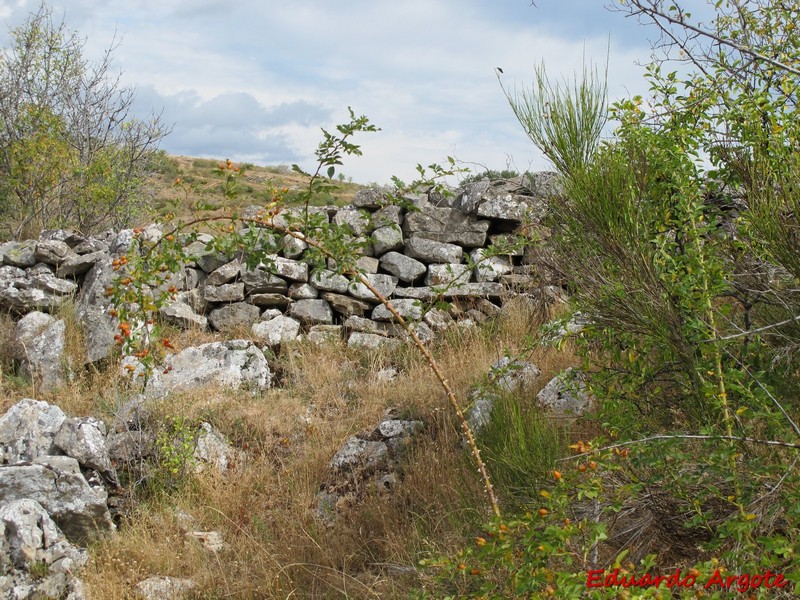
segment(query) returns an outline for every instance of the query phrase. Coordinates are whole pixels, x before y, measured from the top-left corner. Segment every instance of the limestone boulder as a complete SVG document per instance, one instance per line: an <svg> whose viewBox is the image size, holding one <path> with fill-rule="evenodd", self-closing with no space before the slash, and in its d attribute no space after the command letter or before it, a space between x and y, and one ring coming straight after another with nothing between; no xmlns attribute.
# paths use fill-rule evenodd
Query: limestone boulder
<svg viewBox="0 0 800 600"><path fill-rule="evenodd" d="M578 416L583 414L593 405L593 399L589 394L586 388L585 377L578 369L568 368L562 373L551 379L537 395L537 400L541 406L560 414L568 414Z"/></svg>
<svg viewBox="0 0 800 600"><path fill-rule="evenodd" d="M278 346L284 343L295 341L300 332L301 323L297 320L291 317L282 315L266 321L260 321L252 325L252 333L257 342L264 345L272 347Z"/></svg>
<svg viewBox="0 0 800 600"><path fill-rule="evenodd" d="M6 503L18 500L34 499L42 506L71 542L79 544L83 544L103 533L115 529L107 505L107 495L102 486L91 487L81 472L78 460L67 456L41 456L31 462L0 467L0 496Z"/></svg>
<svg viewBox="0 0 800 600"><path fill-rule="evenodd" d="M260 308L252 304L243 302L235 302L231 304L224 305L211 311L208 317L208 321L215 330L222 332L231 332L241 328L249 328L257 321L261 313Z"/></svg>
<svg viewBox="0 0 800 600"><path fill-rule="evenodd" d="M32 399L23 399L12 405L7 412L0 417L0 465L14 464L20 462L29 462L40 456L59 453L53 441L67 418L63 411L58 407L45 402Z"/></svg>
<svg viewBox="0 0 800 600"><path fill-rule="evenodd" d="M186 349L167 358L163 370L156 369L146 386L145 392L148 397L162 397L173 391L185 391L208 385L218 385L231 388L245 387L254 390L264 390L270 388L272 381L272 374L262 351L250 341L238 339L221 342L213 342Z"/></svg>
<svg viewBox="0 0 800 600"><path fill-rule="evenodd" d="M395 251L389 251L380 258L380 264L381 268L405 283L412 283L422 277L427 271L425 264L415 259Z"/></svg>
<svg viewBox="0 0 800 600"><path fill-rule="evenodd" d="M463 249L458 245L431 240L420 236L414 235L406 240L404 247L404 254L409 257L419 260L425 263L459 263L463 262Z"/></svg>
<svg viewBox="0 0 800 600"><path fill-rule="evenodd" d="M330 305L327 301L320 299L302 299L294 302L289 309L289 315L305 325L326 324L333 324L333 312Z"/></svg>
<svg viewBox="0 0 800 600"><path fill-rule="evenodd" d="M44 313L36 311L29 313L17 323L15 341L15 353L19 359L24 373L29 375L41 391L50 391L64 384L66 379L64 364L64 353L66 345L66 326L64 320L57 320Z"/></svg>

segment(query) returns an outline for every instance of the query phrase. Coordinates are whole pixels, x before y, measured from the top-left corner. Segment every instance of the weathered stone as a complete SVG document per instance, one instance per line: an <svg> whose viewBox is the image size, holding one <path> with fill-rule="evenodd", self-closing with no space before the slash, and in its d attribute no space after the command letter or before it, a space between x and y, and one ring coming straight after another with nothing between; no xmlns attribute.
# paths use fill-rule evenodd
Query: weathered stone
<svg viewBox="0 0 800 600"><path fill-rule="evenodd" d="M218 331L226 332L230 332L243 327L249 328L258 320L261 311L258 307L248 303L242 302L237 302L212 310L209 314L208 321L212 327Z"/></svg>
<svg viewBox="0 0 800 600"><path fill-rule="evenodd" d="M277 346L283 343L295 341L300 331L300 322L290 317L282 315L267 321L260 321L254 324L251 329L253 335L257 342L272 347Z"/></svg>
<svg viewBox="0 0 800 600"><path fill-rule="evenodd" d="M152 431L146 430L134 429L110 434L107 439L107 449L111 465L115 468L123 467L130 471L140 466L149 458L153 456L155 449L155 436Z"/></svg>
<svg viewBox="0 0 800 600"><path fill-rule="evenodd" d="M357 259L355 263L355 267L357 270L366 274L373 274L378 273L379 265L379 260L371 256L362 256Z"/></svg>
<svg viewBox="0 0 800 600"><path fill-rule="evenodd" d="M540 199L531 196L502 192L495 194L490 190L484 195L484 199L477 208L477 215L481 217L518 222L529 221L538 222L544 216L546 209L546 204Z"/></svg>
<svg viewBox="0 0 800 600"><path fill-rule="evenodd" d="M380 335L355 331L348 338L347 346L351 348L358 348L370 350L387 349L395 349L403 344L398 339L385 337Z"/></svg>
<svg viewBox="0 0 800 600"><path fill-rule="evenodd" d="M188 245L185 249L185 253L190 260L194 261L196 265L206 273L210 273L228 263L230 259L220 252L212 248L207 249L207 242L198 240Z"/></svg>
<svg viewBox="0 0 800 600"><path fill-rule="evenodd" d="M52 240L66 243L71 249L87 240L83 235L73 230L63 229L47 229L41 231L38 238L39 241L50 241Z"/></svg>
<svg viewBox="0 0 800 600"><path fill-rule="evenodd" d="M409 257L414 258L426 263L458 263L462 262L463 256L463 251L460 246L452 244L439 242L417 236L413 236L406 240L405 245L405 255Z"/></svg>
<svg viewBox="0 0 800 600"><path fill-rule="evenodd" d="M251 341L238 339L221 342L214 342L188 348L166 358L164 373L160 369L155 370L145 389L147 397L162 397L173 391L183 391L213 384L231 388L244 386L260 390L269 388L272 381L272 375L263 353Z"/></svg>
<svg viewBox="0 0 800 600"><path fill-rule="evenodd" d="M454 208L440 208L429 206L420 211L408 214L405 219L403 226L403 230L406 236L420 237L444 243L453 243L465 247L479 247L485 244L487 232L490 225L489 221L479 221Z"/></svg>
<svg viewBox="0 0 800 600"><path fill-rule="evenodd" d="M257 294L252 294L247 297L247 302L256 306L263 307L278 307L285 310L292 303L292 299L282 294L270 293L261 293Z"/></svg>
<svg viewBox="0 0 800 600"><path fill-rule="evenodd" d="M427 268L423 263L398 252L391 251L383 255L380 260L380 264L381 268L390 273L402 281L410 283L414 282L427 272Z"/></svg>
<svg viewBox="0 0 800 600"><path fill-rule="evenodd" d="M519 236L505 233L507 234L497 234L489 236L490 246L498 250L502 249L502 256L510 256L523 257L525 246L520 244Z"/></svg>
<svg viewBox="0 0 800 600"><path fill-rule="evenodd" d="M205 285L202 291L205 302L238 302L243 300L245 296L245 287L243 282L218 285L217 286L209 285Z"/></svg>
<svg viewBox="0 0 800 600"><path fill-rule="evenodd" d="M86 255L99 252L108 253L110 252L109 248L110 248L109 242L91 237L85 239L73 248L74 252L79 255Z"/></svg>
<svg viewBox="0 0 800 600"><path fill-rule="evenodd" d="M112 254L117 255L126 254L130 249L134 239L134 234L133 229L124 229L112 234L112 236L109 249Z"/></svg>
<svg viewBox="0 0 800 600"><path fill-rule="evenodd" d="M50 517L44 507L35 500L26 498L0 504L0 549L5 545L11 563L15 568L23 572L30 573L35 566L47 565L47 574L39 577L49 578L56 574L64 574L76 571L86 564L89 559L87 552L70 544ZM67 585L57 586L65 596ZM35 586L40 594L44 591L41 587ZM66 585L66 581L62 576L61 581ZM3 596L9 598L14 596Z"/></svg>
<svg viewBox="0 0 800 600"><path fill-rule="evenodd" d="M357 316L351 316L345 321L344 326L347 331L356 332L360 332L378 335L385 337L390 336L398 336L400 331L400 326L393 323L383 322L379 322L369 319Z"/></svg>
<svg viewBox="0 0 800 600"><path fill-rule="evenodd" d="M336 213L333 218L333 223L341 227L349 227L351 235L360 236L365 233L370 222L369 217L361 210L350 208L343 208Z"/></svg>
<svg viewBox="0 0 800 600"><path fill-rule="evenodd" d="M108 253L102 249L94 252L81 254L70 254L58 265L56 273L57 277L69 277L83 274L90 270L96 263L103 259L108 257Z"/></svg>
<svg viewBox="0 0 800 600"><path fill-rule="evenodd" d="M527 361L522 361L510 358L506 356L498 360L491 366L489 376L490 380L495 387L506 392L514 393L521 389L530 387L541 374L540 369L534 364Z"/></svg>
<svg viewBox="0 0 800 600"><path fill-rule="evenodd" d="M475 214L478 206L484 194L490 187L490 180L487 178L481 180L469 183L463 186L461 194L456 198L455 207L462 212L466 214Z"/></svg>
<svg viewBox="0 0 800 600"><path fill-rule="evenodd" d="M397 284L398 280L396 277L382 274L366 274L365 277L376 290L386 298L391 296ZM378 300L369 288L359 281L351 282L349 291L351 295L363 300L377 302Z"/></svg>
<svg viewBox="0 0 800 600"><path fill-rule="evenodd" d="M54 323L57 321L54 316L38 311L32 311L24 316L18 321L15 329L14 342L10 349L10 353L13 358L19 360L25 359L29 351L28 349L34 339Z"/></svg>
<svg viewBox="0 0 800 600"><path fill-rule="evenodd" d="M412 436L423 428L423 421L413 420L414 421L395 419L388 419L379 424L377 431L384 439L394 438L404 436Z"/></svg>
<svg viewBox="0 0 800 600"><path fill-rule="evenodd" d="M351 472L357 470L363 473L369 473L388 467L389 453L386 444L381 441L370 441L351 436L333 457L329 465L330 469L335 472Z"/></svg>
<svg viewBox="0 0 800 600"><path fill-rule="evenodd" d="M109 457L106 442L106 428L103 422L92 417L67 418L62 424L53 440L53 445L66 455L76 459L82 467L96 470L104 474L109 474L113 477L113 471Z"/></svg>
<svg viewBox="0 0 800 600"><path fill-rule="evenodd" d="M372 240L374 251L377 255L382 255L390 251L400 250L403 246L404 239L402 232L398 226L386 226L376 229L372 234Z"/></svg>
<svg viewBox="0 0 800 600"><path fill-rule="evenodd" d="M393 299L390 302L393 307L404 319L413 320L418 320L422 318L422 307L419 301L411 299ZM394 320L394 316L384 304L379 304L372 312L371 318L376 321L390 321Z"/></svg>
<svg viewBox="0 0 800 600"><path fill-rule="evenodd" d="M78 290L77 284L71 281L59 278L49 272L39 274L29 277L31 286L53 295L65 296L73 293Z"/></svg>
<svg viewBox="0 0 800 600"><path fill-rule="evenodd" d="M423 321L410 323L409 325L419 341L425 344L431 343L435 337L433 330ZM399 336L403 341L410 342L414 341L406 331L401 329Z"/></svg>
<svg viewBox="0 0 800 600"><path fill-rule="evenodd" d="M363 316L366 312L372 308L372 305L357 299L344 295L327 292L321 294L321 298L329 303L335 312L346 317L354 315Z"/></svg>
<svg viewBox="0 0 800 600"><path fill-rule="evenodd" d="M19 321L16 328L15 345L14 349L16 355L21 361L23 369L36 383L38 388L43 391L49 391L64 384L65 380L65 373L63 364L63 357L66 345L66 340L65 336L66 326L63 320L56 321L52 316L35 311L28 314Z"/></svg>
<svg viewBox="0 0 800 600"><path fill-rule="evenodd" d="M116 333L115 320L109 316L106 309L93 306L83 306L79 305L78 315L86 344L86 363L93 363L105 359L110 355L115 343L113 338Z"/></svg>
<svg viewBox="0 0 800 600"><path fill-rule="evenodd" d="M71 542L82 544L97 536L98 533L113 530L114 526L106 503L107 495L102 487L91 487L82 474L77 459L65 456L45 456L34 459L32 462L0 467L0 495L6 502L33 498L39 502Z"/></svg>
<svg viewBox="0 0 800 600"><path fill-rule="evenodd" d="M307 334L307 339L311 342L319 345L321 344L334 343L342 340L343 327L340 325L315 325L310 328Z"/></svg>
<svg viewBox="0 0 800 600"><path fill-rule="evenodd" d="M370 187L358 190L354 196L353 201L353 206L357 208L364 208L375 209L387 204L390 192L389 188L383 187Z"/></svg>
<svg viewBox="0 0 800 600"><path fill-rule="evenodd" d="M21 462L29 462L37 457L54 453L56 449L53 441L67 417L59 407L44 402L31 399L23 399L12 406L4 415L0 416L0 465Z"/></svg>
<svg viewBox="0 0 800 600"><path fill-rule="evenodd" d="M238 260L234 260L219 267L210 273L208 275L204 283L208 286L219 286L227 283L231 281L240 273L242 266L241 262Z"/></svg>
<svg viewBox="0 0 800 600"><path fill-rule="evenodd" d="M477 282L482 282L497 281L502 275L512 272L512 266L508 257L504 256L486 256L486 250L482 248L474 249L470 254L471 260L475 263L474 272L474 277Z"/></svg>
<svg viewBox="0 0 800 600"><path fill-rule="evenodd" d="M294 283L289 287L288 296L293 300L309 300L318 298L319 294L318 289L307 283Z"/></svg>
<svg viewBox="0 0 800 600"><path fill-rule="evenodd" d="M35 257L35 249L37 245L35 241L30 240L23 242L10 242L4 245L3 250L3 259L5 264L21 268L33 267L37 261Z"/></svg>
<svg viewBox="0 0 800 600"><path fill-rule="evenodd" d="M560 414L582 415L594 402L587 392L583 373L571 367L552 379L537 395L537 400L541 406Z"/></svg>
<svg viewBox="0 0 800 600"><path fill-rule="evenodd" d="M220 474L224 474L233 464L236 456L236 452L221 432L208 423L202 422L196 439L193 457L196 461L194 469L196 473L202 473L209 467L216 469Z"/></svg>
<svg viewBox="0 0 800 600"><path fill-rule="evenodd" d="M136 592L145 600L178 600L187 596L197 585L191 580L164 576L155 576L147 579L136 584Z"/></svg>
<svg viewBox="0 0 800 600"><path fill-rule="evenodd" d="M114 347L114 335L116 335L116 322L107 312L110 307L110 302L106 294L106 289L110 287L115 275L112 265L111 257L106 257L97 261L85 276L77 302L77 315L86 343L86 362L92 363L106 358Z"/></svg>
<svg viewBox="0 0 800 600"><path fill-rule="evenodd" d="M374 229L395 225L399 228L403 223L404 219L403 214L403 210L400 206L394 205L390 205L382 208L373 213L372 218L372 226Z"/></svg>
<svg viewBox="0 0 800 600"><path fill-rule="evenodd" d="M242 265L240 271L240 279L245 285L246 292L253 294L258 293L271 293L286 294L289 284L284 280L271 273L263 267L259 267L252 269L248 269L246 265Z"/></svg>
<svg viewBox="0 0 800 600"><path fill-rule="evenodd" d="M427 286L422 287L397 287L394 292L394 296L397 298L407 298L416 299L424 301L430 301L437 297L437 294L433 292L432 288Z"/></svg>
<svg viewBox="0 0 800 600"><path fill-rule="evenodd" d="M498 283L487 282L481 283L469 283L448 289L444 294L444 298L448 299L467 298L501 298L505 292L504 286Z"/></svg>
<svg viewBox="0 0 800 600"><path fill-rule="evenodd" d="M55 240L45 240L37 243L34 252L34 256L37 261L47 264L57 266L72 254L70 246L63 241Z"/></svg>
<svg viewBox="0 0 800 600"><path fill-rule="evenodd" d="M282 238L281 246L284 257L291 259L298 259L308 247L308 243L289 234L287 234Z"/></svg>
<svg viewBox="0 0 800 600"><path fill-rule="evenodd" d="M18 279L23 279L27 276L26 272L22 268L10 266L2 266L0 269L0 282L6 282L10 281L12 282Z"/></svg>
<svg viewBox="0 0 800 600"><path fill-rule="evenodd" d="M208 319L204 316L197 313L189 304L177 300L159 308L159 317L166 323L188 329L193 328L206 329L208 325Z"/></svg>
<svg viewBox="0 0 800 600"><path fill-rule="evenodd" d="M432 264L428 265L425 281L425 285L430 286L446 286L457 287L470 282L471 271L468 265L456 263L450 264Z"/></svg>
<svg viewBox="0 0 800 600"><path fill-rule="evenodd" d="M183 280L182 284L183 290L188 291L194 290L204 284L207 276L203 270L187 267L183 267L182 270Z"/></svg>
<svg viewBox="0 0 800 600"><path fill-rule="evenodd" d="M333 320L333 313L330 304L324 300L320 299L308 299L306 300L299 300L293 303L289 309L289 315L296 318L302 323L306 325L323 324L332 324Z"/></svg>
<svg viewBox="0 0 800 600"><path fill-rule="evenodd" d="M185 537L199 542L203 547L205 549L211 552L218 552L224 549L225 545L223 540L222 533L217 531L190 531L185 533Z"/></svg>
<svg viewBox="0 0 800 600"><path fill-rule="evenodd" d="M434 331L439 332L443 331L453 324L453 318L445 311L437 308L433 308L425 313L424 320Z"/></svg>
<svg viewBox="0 0 800 600"><path fill-rule="evenodd" d="M342 294L347 292L350 281L342 275L330 270L324 269L316 269L311 275L309 283L319 290L333 292Z"/></svg>
<svg viewBox="0 0 800 600"><path fill-rule="evenodd" d="M499 315L502 311L501 307L484 298L478 298L480 299L473 300L475 308L485 315L489 317L494 317Z"/></svg>
<svg viewBox="0 0 800 600"><path fill-rule="evenodd" d="M307 282L308 280L309 267L307 263L277 256L278 255L269 255L265 260L265 266L267 270L279 276L292 281Z"/></svg>

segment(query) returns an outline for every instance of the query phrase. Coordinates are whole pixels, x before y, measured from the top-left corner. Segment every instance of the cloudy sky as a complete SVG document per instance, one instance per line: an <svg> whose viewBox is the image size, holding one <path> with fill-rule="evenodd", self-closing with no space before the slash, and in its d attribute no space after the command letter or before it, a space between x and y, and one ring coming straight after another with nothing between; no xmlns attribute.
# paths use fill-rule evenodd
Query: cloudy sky
<svg viewBox="0 0 800 600"><path fill-rule="evenodd" d="M647 91L639 65L650 57L648 38L654 32L621 14L606 11L603 0L538 0L535 7L527 0L239 0L49 0L56 15L87 39L86 54L96 58L116 38L122 42L113 55L126 85L137 87L137 110L143 115L156 111L175 128L161 146L170 153L267 164L298 164L311 170L321 127L330 128L346 119L348 105L382 129L359 138L365 156L347 159L341 171L359 183L387 183L392 175L411 180L417 163L444 162L449 155L469 166L541 170L548 166L514 119L497 78L495 68L503 68L502 82L511 89L531 83L534 65L544 62L553 76L571 76L586 60L604 62L608 54L609 89L613 98ZM10 27L20 23L38 6L40 0L0 0L0 19ZM8 26L0 34L3 47L8 43Z"/></svg>

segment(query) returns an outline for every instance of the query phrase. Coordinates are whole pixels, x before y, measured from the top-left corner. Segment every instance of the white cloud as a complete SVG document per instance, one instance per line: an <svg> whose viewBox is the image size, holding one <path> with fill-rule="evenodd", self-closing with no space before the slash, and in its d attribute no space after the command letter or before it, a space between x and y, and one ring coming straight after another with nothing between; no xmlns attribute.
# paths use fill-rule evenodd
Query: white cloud
<svg viewBox="0 0 800 600"><path fill-rule="evenodd" d="M188 154L239 157L256 162L299 162L309 169L321 127L331 128L345 117L348 105L384 130L361 138L365 157L348 160L343 171L358 181L386 181L393 174L412 179L416 163L442 162L448 155L502 169L511 159L520 169L546 166L515 121L495 77L495 66L504 68L504 83L529 83L534 65L544 60L551 75L570 75L581 68L585 57L605 61L608 39L599 21L626 26L621 16L611 17L593 0L573 0L579 11L542 1L537 10L518 0L498 0L488 3L477 0L352 0L335 4L325 0L241 0L235 3L199 0L143 0L135 3L112 0L52 0L58 12L66 9L67 22L87 36L87 52L97 55L110 44L117 29L123 42L115 54L115 63L123 70L125 83L139 86L139 105L145 113L163 106L165 119L177 123L173 134L163 142L166 150ZM612 95L641 92L640 72L632 62L648 57L647 47L628 35L610 40L609 73ZM17 20L31 8L0 1L0 10Z"/></svg>

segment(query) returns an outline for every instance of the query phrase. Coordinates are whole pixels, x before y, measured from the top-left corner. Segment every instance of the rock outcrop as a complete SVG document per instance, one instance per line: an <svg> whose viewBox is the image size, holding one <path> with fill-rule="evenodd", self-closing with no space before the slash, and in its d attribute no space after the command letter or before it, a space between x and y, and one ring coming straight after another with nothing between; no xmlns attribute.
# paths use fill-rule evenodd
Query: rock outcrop
<svg viewBox="0 0 800 600"><path fill-rule="evenodd" d="M550 197L556 193L550 173L539 173L524 178L467 184L448 197L432 193L407 198L416 208L411 212L389 203L390 190L376 188L359 191L351 206L312 208L312 212L341 226L364 255L358 264L371 284L385 297L427 303L443 298L488 315L494 311L484 303L476 309L479 300L500 304L509 284L517 287L529 280L530 268L522 251L509 251L508 255L490 255L485 250L495 242L538 227ZM365 284L336 272L333 262L325 269L311 269L306 260L308 244L291 236L279 236L263 229L259 234L274 252L265 256L261 265L247 264L243 256L227 255L211 248L212 237L204 233L185 248L189 261L163 285L175 289L174 298L159 310L159 318L174 326L232 332L258 327L260 343L273 347L294 339L320 325L342 325L353 315L367 318L378 301ZM92 238L64 230L44 232L38 240L0 244L0 308L22 315L35 311L53 314L67 298L74 297L87 348L86 362L104 360L113 348L117 322L109 313L110 303L106 291L118 273L113 267L131 247L135 236L157 241L163 234L154 224L135 234L131 229ZM50 323L51 331L37 331L38 347L28 338L23 364L47 389L60 385L64 376L53 356L59 348L59 325ZM362 336L366 332L343 328L350 345L368 347L387 344ZM283 320L264 326L266 312L275 309L301 324L295 335L292 323ZM261 209L256 206L245 208L241 214L255 220ZM383 337L404 338L399 330ZM280 213L274 222L286 221Z"/></svg>

